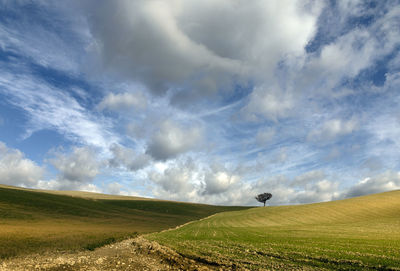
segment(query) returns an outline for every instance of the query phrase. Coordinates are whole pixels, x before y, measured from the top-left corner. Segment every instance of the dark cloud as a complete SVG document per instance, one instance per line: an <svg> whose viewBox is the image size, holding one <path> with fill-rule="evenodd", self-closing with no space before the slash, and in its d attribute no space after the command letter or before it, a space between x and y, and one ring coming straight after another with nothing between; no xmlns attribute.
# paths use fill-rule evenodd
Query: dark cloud
<svg viewBox="0 0 400 271"><path fill-rule="evenodd" d="M145 84L155 93L164 93L171 88L207 95L232 84L232 79L246 81L265 77L265 73L271 72L284 54L302 54L305 46L315 33L320 6L312 1L281 1L272 3L268 1L178 1L166 2L154 0L134 1L123 0L118 2L102 1L91 1L85 4L89 14L88 20L100 54L106 67L110 67L131 79L137 80ZM179 102L182 96L178 93L174 101Z"/></svg>

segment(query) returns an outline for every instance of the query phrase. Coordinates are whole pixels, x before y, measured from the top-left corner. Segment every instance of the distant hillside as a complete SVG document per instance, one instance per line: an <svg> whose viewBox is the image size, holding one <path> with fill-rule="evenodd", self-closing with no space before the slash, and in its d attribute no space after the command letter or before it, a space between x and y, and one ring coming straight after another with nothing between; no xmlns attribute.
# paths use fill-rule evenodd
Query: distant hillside
<svg viewBox="0 0 400 271"><path fill-rule="evenodd" d="M343 200L321 203L291 206L262 207L239 211L221 213L206 219L192 223L178 229L165 232L148 235L148 239L155 240L176 250L180 253L188 257L220 265L224 268L232 268L232 265L245 267L254 270L263 269L296 270L300 267L305 270L322 268L342 270L400 270L400 191L388 192Z"/></svg>
<svg viewBox="0 0 400 271"><path fill-rule="evenodd" d="M34 189L12 186L0 184L0 188L5 188L21 190L26 191L36 192L40 192L59 195L65 195L75 197L94 199L110 199L131 200L158 200L156 199L148 198L132 196L112 195L99 193L80 191L70 191L60 190L62 191L54 190L50 190Z"/></svg>
<svg viewBox="0 0 400 271"><path fill-rule="evenodd" d="M103 244L122 239L139 233L159 231L173 227L220 212L245 209L241 207L228 207L154 200L132 197L114 196L92 193L71 191L66 192L33 190L4 186L0 186L0 258L9 257L33 252L44 251L48 249L67 250L92 249Z"/></svg>

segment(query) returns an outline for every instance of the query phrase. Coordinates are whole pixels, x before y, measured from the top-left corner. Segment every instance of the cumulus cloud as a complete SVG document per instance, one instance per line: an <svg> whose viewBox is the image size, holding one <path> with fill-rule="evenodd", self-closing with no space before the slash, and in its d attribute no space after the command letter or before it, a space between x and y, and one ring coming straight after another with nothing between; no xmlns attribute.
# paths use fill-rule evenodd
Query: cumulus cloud
<svg viewBox="0 0 400 271"><path fill-rule="evenodd" d="M203 181L205 186L203 194L209 194L207 195L220 194L226 192L232 188L232 186L238 183L240 179L240 177L231 173L224 169L219 169L215 170L215 168L212 172L208 172L205 176Z"/></svg>
<svg viewBox="0 0 400 271"><path fill-rule="evenodd" d="M381 16L377 17L369 27L355 27L352 29L341 29L345 34L339 36L332 42L322 47L321 51L316 55L310 55L302 73L299 74L308 85L312 82L325 85L319 89L324 91L320 94L337 95L334 90L337 85L343 82L343 80L356 77L362 71L372 67L376 61L385 57L392 53L400 43L400 26L399 22L400 12L400 8L396 6L388 8L388 11ZM357 1L351 4L347 1L340 1L339 7L343 10L339 13L349 21L354 12L365 16L370 16L371 9L367 9L365 3L361 4ZM355 8L343 12L345 8L350 6ZM347 94L353 94L351 91Z"/></svg>
<svg viewBox="0 0 400 271"><path fill-rule="evenodd" d="M326 176L323 171L311 171L303 174L292 179L285 176L275 176L265 179L261 179L254 183L246 190L238 191L238 193L243 193L248 197L251 195L255 195L264 192L271 192L274 197L270 200L270 204L274 205L287 204L297 204L318 202L327 201L338 199L341 197L341 193L338 182L333 182L325 178ZM254 202L248 200L246 204L254 205Z"/></svg>
<svg viewBox="0 0 400 271"><path fill-rule="evenodd" d="M249 102L246 106L242 108L242 113L245 119L252 121L256 121L260 119L268 119L275 122L283 118L285 118L291 115L293 107L295 106L295 100L293 94L289 91L282 91L279 87L273 88L268 87L264 86L257 86L253 91L250 96Z"/></svg>
<svg viewBox="0 0 400 271"><path fill-rule="evenodd" d="M193 125L189 126L184 126L174 121L170 120L166 120L161 122L158 131L155 132L150 140L146 153L150 155L157 160L166 160L175 157L179 155L200 146L202 140L203 134L202 128Z"/></svg>
<svg viewBox="0 0 400 271"><path fill-rule="evenodd" d="M0 182L4 184L12 185L17 186L34 187L42 178L44 173L44 169L31 160L25 157L23 153L16 149L9 148L2 142L0 142Z"/></svg>
<svg viewBox="0 0 400 271"><path fill-rule="evenodd" d="M184 162L178 162L170 165L164 170L160 172L153 171L148 174L150 179L156 186L154 190L154 194L159 197L164 198L183 201L198 201L197 195L198 191L196 181L196 177L198 176L197 169L192 160L188 160Z"/></svg>
<svg viewBox="0 0 400 271"><path fill-rule="evenodd" d="M241 78L247 81L253 77L261 78L268 74L283 57L290 54L303 54L305 46L315 33L317 17L321 9L320 4L313 1L244 1L240 0L230 1L223 0L213 1L172 1L167 3L155 0L147 1L124 1L115 2L103 1L92 1L86 5L91 14L89 21L92 33L95 38L104 63L130 78L144 82L154 93L164 93L172 87L186 85L185 91L193 91L197 93L212 93L225 86L234 77Z"/></svg>
<svg viewBox="0 0 400 271"><path fill-rule="evenodd" d="M153 192L155 195L164 199L210 203L223 203L232 204L231 193L241 186L239 175L235 174L223 166L216 166L210 167L207 165L196 165L192 159L185 160L177 161L167 164L165 169L157 171L153 170L148 173L149 178L152 182L154 186Z"/></svg>
<svg viewBox="0 0 400 271"><path fill-rule="evenodd" d="M111 182L106 185L104 190L103 193L114 195L133 196L140 196L134 191L133 191L127 187L118 182Z"/></svg>
<svg viewBox="0 0 400 271"><path fill-rule="evenodd" d="M117 144L115 144L110 147L111 153L112 151L113 157L109 161L109 165L113 167L118 167L122 166L131 171L135 171L144 167L148 165L151 161L151 157L144 153L136 153L133 149L127 148Z"/></svg>
<svg viewBox="0 0 400 271"><path fill-rule="evenodd" d="M353 197L370 194L375 193L383 192L393 190L400 189L400 173L398 172L388 171L381 174L366 178L360 181L348 190L344 197Z"/></svg>
<svg viewBox="0 0 400 271"><path fill-rule="evenodd" d="M13 15L0 23L0 46L7 56L0 61L0 93L11 107L25 113L27 137L41 129L55 131L71 143L101 148L104 164L98 161L93 150L87 147L75 148L68 154L59 153L49 161L60 174L52 180L40 180L39 167L16 150L4 149L2 175L21 181L25 168L34 173L31 180L21 184L51 189L75 189L97 191L96 178L101 172L101 164L118 175L116 181L102 187L112 193L127 193L122 178L143 175L139 179L148 185L156 197L222 204L256 204L254 196L263 192L273 192L272 204L308 203L385 190L398 186L396 173L371 176L352 187L347 177L341 186L322 170L313 170L293 178L300 171L323 168L330 172L339 169L343 175L349 176L350 164L362 163L359 171L370 174L397 167L400 142L399 117L396 111L399 81L400 8L392 3L382 1L372 6L363 1L239 0L172 0L167 2L159 0L116 1L88 0L72 5L69 10L50 4L32 5L38 18L23 19L29 11L8 10ZM96 63L103 62L104 74L98 68L90 75L82 73L82 55L90 55ZM352 134L358 135L356 161L350 157ZM115 89L100 99L93 89ZM204 137L210 140L208 152L194 153L204 146ZM122 139L132 140L133 149L123 146ZM103 111L121 111L117 120L111 120L115 115ZM212 167L210 160L225 163L222 167ZM122 78L121 88L108 87ZM324 148L314 142L338 144ZM14 161L18 172L9 169L10 161ZM374 85L376 77L384 81L384 85ZM129 87L133 82L144 92ZM212 100L199 99L216 93ZM190 155L195 161L180 161ZM96 68L90 60L87 69ZM128 109L136 109L136 114L129 114ZM342 116L352 114L354 118L346 119ZM367 157L379 157L380 163ZM360 127L365 116L369 121ZM377 105L384 93L385 101ZM121 133L124 126L129 137ZM75 8L85 6L85 12ZM46 24L54 19L56 24Z"/></svg>
<svg viewBox="0 0 400 271"><path fill-rule="evenodd" d="M147 99L144 95L143 93L118 93L120 94L109 93L108 95L104 97L102 101L99 103L98 108L101 110L107 109L111 110L116 111L127 109L138 109L142 110L146 108L147 106Z"/></svg>
<svg viewBox="0 0 400 271"><path fill-rule="evenodd" d="M49 161L59 172L57 179L52 182L47 183L55 188L53 189L66 190L76 190L81 189L85 187L91 183L95 177L99 174L100 170L100 163L97 159L96 154L91 148L87 147L74 147L71 153L56 153L55 157L49 160Z"/></svg>
<svg viewBox="0 0 400 271"><path fill-rule="evenodd" d="M51 190L66 190L81 191L97 193L102 193L105 191L103 191L96 185L92 183L81 183L81 184L63 181L61 181L58 179L51 179L49 180L41 180L36 184L34 188L38 189Z"/></svg>
<svg viewBox="0 0 400 271"><path fill-rule="evenodd" d="M152 182L154 186L153 194L160 198L177 200L218 204L235 205L258 205L254 199L255 195L265 192L273 193L273 197L268 203L272 205L302 204L329 201L398 189L400 189L400 174L395 172L388 172L364 179L355 185L345 189L341 187L339 181L332 181L323 170L313 170L291 178L284 175L273 176L250 182L223 166L218 167L196 166L191 159L187 161L168 164L164 170L149 172L149 178Z"/></svg>
<svg viewBox="0 0 400 271"><path fill-rule="evenodd" d="M254 197L260 193L269 192L273 194L272 199L268 201L268 204L273 205L299 204L335 200L341 197L337 182L333 182L325 179L314 181L307 183L302 186L293 187L289 184L293 181L285 176L275 176L264 179L260 179L254 182L239 181L237 185L232 186L227 190L222 193L215 195L207 195L201 199L206 201L220 204L235 205L248 205L253 206L258 204Z"/></svg>
<svg viewBox="0 0 400 271"><path fill-rule="evenodd" d="M289 55L281 59L280 66L276 68L273 79L258 81L248 99L247 105L242 108L242 115L246 121L259 121L268 120L276 122L292 116L299 112L304 116L310 107L314 111L323 111L319 99L342 99L351 95L360 95L349 86L343 86L346 82L354 80L364 72L371 73L377 62L389 56L396 51L400 43L400 32L399 21L400 7L381 8L388 11L379 16L371 14L371 8L363 3L343 3L344 1L324 9L324 13L319 19L321 23L315 40L309 40L313 44L319 44L315 52L309 52L295 56ZM373 16L374 18L369 26L355 27L348 22L355 17L354 9L361 12L356 16ZM338 29L334 30L331 37L324 27L335 28L337 24L330 21L324 23L324 17L330 8L339 10L330 20L340 20ZM363 91L383 91L382 87L375 87L371 81L370 84L363 87ZM393 81L396 76L392 76L392 73L387 73L386 77ZM354 7L353 11L344 12L343 8Z"/></svg>
<svg viewBox="0 0 400 271"><path fill-rule="evenodd" d="M274 196L269 203L273 205L288 204L295 204L327 201L341 198L342 196L338 182L333 182L327 179L324 171L315 171L307 172L302 175L292 179L282 175L261 179L254 182L249 182L241 176L237 174L235 170L231 170L222 165L210 167L206 165L201 166L195 165L191 159L184 162L176 162L166 165L166 168L160 171L148 171L149 178L153 184L153 193L158 197L165 199L170 199L183 201L187 200L197 202L233 205L256 205L257 203L253 198L258 194L265 192L271 192Z"/></svg>
<svg viewBox="0 0 400 271"><path fill-rule="evenodd" d="M338 190L338 186L339 186L338 182L334 182L324 179L306 187L307 188L297 193L292 201L298 203L306 203L321 202L335 200L340 198L340 193Z"/></svg>
<svg viewBox="0 0 400 271"><path fill-rule="evenodd" d="M330 72L335 75L337 75L353 77L357 75L359 71L370 65L373 55L373 51L375 46L375 42L367 31L357 29L343 36L335 43L327 45L322 49L320 57L318 60L318 67Z"/></svg>

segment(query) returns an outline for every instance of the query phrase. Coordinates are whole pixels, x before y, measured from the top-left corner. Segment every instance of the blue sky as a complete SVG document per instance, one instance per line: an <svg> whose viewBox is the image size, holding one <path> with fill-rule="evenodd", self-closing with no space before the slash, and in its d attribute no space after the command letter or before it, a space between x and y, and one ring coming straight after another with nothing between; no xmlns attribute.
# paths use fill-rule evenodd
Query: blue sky
<svg viewBox="0 0 400 271"><path fill-rule="evenodd" d="M400 1L265 1L219 0L201 1L173 0L168 2L155 0L121 1L69 1L65 3L46 1L4 1L0 2L0 182L9 185L58 190L79 190L218 204L255 205L254 195L264 192L272 193L271 205L292 204L326 201L396 189L400 189L400 91Z"/></svg>

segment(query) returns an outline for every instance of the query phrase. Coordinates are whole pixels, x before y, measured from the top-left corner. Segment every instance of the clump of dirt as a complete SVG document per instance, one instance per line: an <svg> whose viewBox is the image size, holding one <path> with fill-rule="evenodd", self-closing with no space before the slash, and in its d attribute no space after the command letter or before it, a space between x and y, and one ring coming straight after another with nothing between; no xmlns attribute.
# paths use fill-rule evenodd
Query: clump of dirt
<svg viewBox="0 0 400 271"><path fill-rule="evenodd" d="M156 242L146 240L146 239L140 236L135 238L112 244L99 248L93 251L83 251L75 253L48 253L40 255L33 255L6 260L0 263L0 270L8 271L31 270L62 271L60 270L86 270L90 271L117 270L146 270L150 271L173 270L188 270L192 271L197 270L227 270L226 266L220 266L217 264L200 262L193 259L189 259L177 253L168 247L162 246Z"/></svg>

